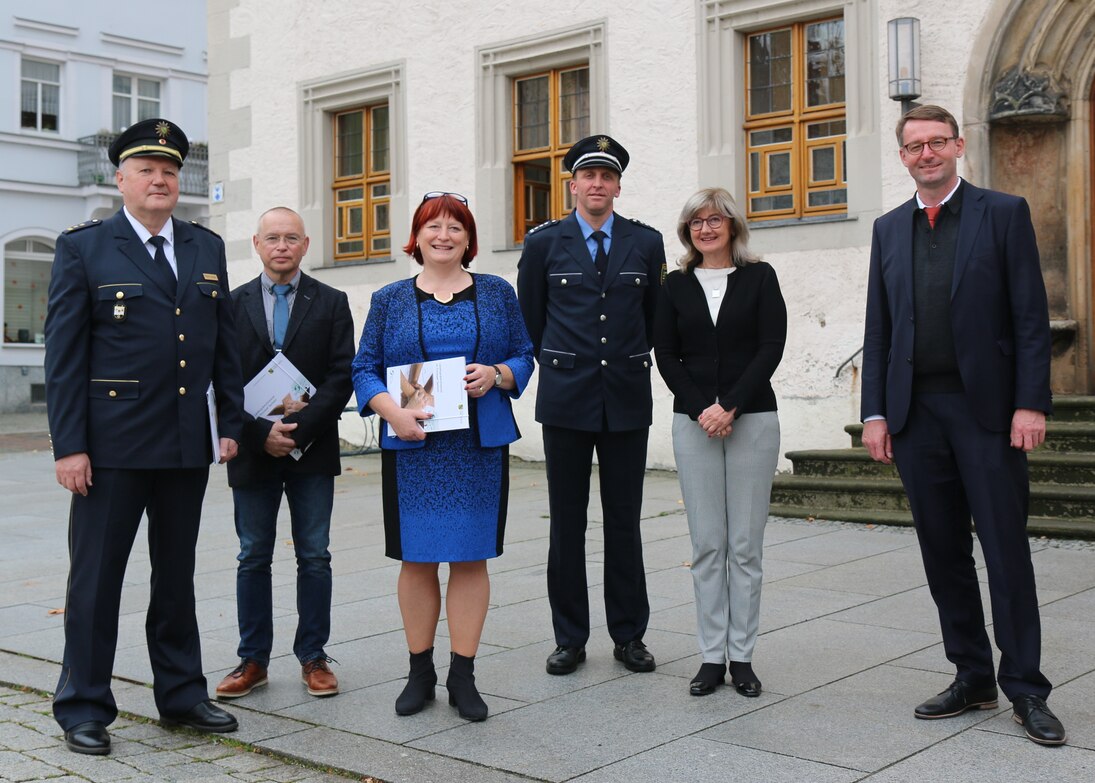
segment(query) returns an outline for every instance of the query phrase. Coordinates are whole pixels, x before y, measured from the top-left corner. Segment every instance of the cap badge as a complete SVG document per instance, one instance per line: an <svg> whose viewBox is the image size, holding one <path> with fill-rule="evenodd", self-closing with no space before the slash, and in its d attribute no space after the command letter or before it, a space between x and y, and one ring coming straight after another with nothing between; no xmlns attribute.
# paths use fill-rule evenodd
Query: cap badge
<svg viewBox="0 0 1095 783"><path fill-rule="evenodd" d="M610 146L610 143L608 139L604 137L601 137L597 140L596 145L599 151L604 152L608 150Z"/></svg>

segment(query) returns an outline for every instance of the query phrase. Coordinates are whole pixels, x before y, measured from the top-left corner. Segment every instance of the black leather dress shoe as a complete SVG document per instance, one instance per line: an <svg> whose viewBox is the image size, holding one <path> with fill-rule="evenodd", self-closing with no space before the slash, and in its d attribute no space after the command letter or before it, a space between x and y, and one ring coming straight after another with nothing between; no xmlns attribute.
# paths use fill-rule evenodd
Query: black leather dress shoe
<svg viewBox="0 0 1095 783"><path fill-rule="evenodd" d="M952 717L973 709L987 710L997 708L998 693L995 684L977 687L956 679L947 689L916 707L914 713L917 719L936 719Z"/></svg>
<svg viewBox="0 0 1095 783"><path fill-rule="evenodd" d="M622 661L627 669L634 672L651 672L655 670L656 666L654 657L647 649L644 643L640 640L634 640L624 644L616 644L614 648L614 658L618 661Z"/></svg>
<svg viewBox="0 0 1095 783"><path fill-rule="evenodd" d="M731 677L731 681L736 690L740 695L751 698L760 697L762 690L762 685L752 668L751 662L739 662L731 661L728 666Z"/></svg>
<svg viewBox="0 0 1095 783"><path fill-rule="evenodd" d="M103 723L98 721L89 721L80 724L64 732L66 746L71 751L76 753L94 755L104 755L109 753L111 749L111 742L110 737Z"/></svg>
<svg viewBox="0 0 1095 783"><path fill-rule="evenodd" d="M161 723L166 726L182 725L202 732L221 733L229 733L237 730L238 724L233 716L210 701L206 700L199 703L184 714L161 715Z"/></svg>
<svg viewBox="0 0 1095 783"><path fill-rule="evenodd" d="M762 685L760 681L754 680L740 682L733 681L734 689L741 695L745 697L753 698L760 697L762 690Z"/></svg>
<svg viewBox="0 0 1095 783"><path fill-rule="evenodd" d="M553 675L564 675L572 673L576 670L578 665L586 659L585 647L575 647L557 646L554 652L547 657L546 672Z"/></svg>
<svg viewBox="0 0 1095 783"><path fill-rule="evenodd" d="M1067 741L1066 733L1062 723L1049 709L1044 699L1033 695L1025 694L1016 697L1013 701L1013 719L1025 728L1027 736L1036 743L1044 745L1062 745Z"/></svg>

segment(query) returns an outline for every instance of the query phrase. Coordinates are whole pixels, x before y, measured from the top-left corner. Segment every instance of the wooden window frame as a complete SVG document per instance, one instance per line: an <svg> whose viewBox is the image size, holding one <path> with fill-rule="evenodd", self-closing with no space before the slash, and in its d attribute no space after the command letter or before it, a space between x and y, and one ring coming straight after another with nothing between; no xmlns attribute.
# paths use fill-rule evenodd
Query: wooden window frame
<svg viewBox="0 0 1095 783"><path fill-rule="evenodd" d="M806 30L812 25L844 20L843 16L829 16L780 25L746 33L744 46L745 184L747 218L752 221L787 219L847 214L847 191L845 151L847 138L847 93L844 101L808 107L806 103L807 75ZM791 30L791 109L753 114L751 104L752 65L750 57L750 41L755 36L777 32ZM768 181L770 156L790 151L790 182L785 185L770 185ZM825 148L833 149L833 177L825 180L812 179L813 152ZM764 145L752 143L756 131L791 129L791 141ZM753 209L754 198L792 195L791 207L765 210ZM813 139L807 138L808 127L827 122L844 122L844 132ZM812 194L829 192L843 188L844 203L810 206L809 201ZM760 188L753 189L754 154L760 157ZM843 74L847 85L847 66ZM843 44L847 48L847 35Z"/></svg>
<svg viewBox="0 0 1095 783"><path fill-rule="evenodd" d="M384 101L363 106L356 106L332 112L331 119L332 144L331 148L332 170L331 196L332 214L332 257L336 263L391 257L393 253L391 225L391 205L392 195L391 180L392 154L391 111L389 102ZM362 114L362 173L342 177L338 176L339 142L339 118L356 113ZM373 151L374 111L381 108L387 110L389 151L387 169L381 170L374 169ZM349 227L349 208L360 206L362 211L361 232L352 232ZM376 208L387 205L388 211L388 229L376 230ZM360 252L339 252L339 243L359 241L363 244ZM339 200L339 193L354 188L362 188L361 199ZM387 238L387 247L375 248L375 240ZM384 186L385 193L377 194L375 190ZM340 207L345 211L340 221Z"/></svg>
<svg viewBox="0 0 1095 783"><path fill-rule="evenodd" d="M562 143L560 139L561 118L560 114L562 77L564 73L582 70L590 71L589 62L583 62L515 76L511 80L511 133L514 200L513 221L514 242L520 246L530 226L526 216L528 205L526 195L526 163L547 159L549 171L548 186L550 190L548 219L562 219L573 209L568 184L572 176L563 165L563 160L572 145ZM518 86L520 82L545 77L549 80L548 145L532 148L519 148L518 127Z"/></svg>

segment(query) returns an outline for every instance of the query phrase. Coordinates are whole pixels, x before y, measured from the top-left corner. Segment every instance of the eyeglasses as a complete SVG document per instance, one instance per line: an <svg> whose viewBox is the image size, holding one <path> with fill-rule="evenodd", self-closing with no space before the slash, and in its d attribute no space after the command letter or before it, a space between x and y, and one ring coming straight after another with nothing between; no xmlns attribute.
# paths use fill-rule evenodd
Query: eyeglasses
<svg viewBox="0 0 1095 783"><path fill-rule="evenodd" d="M458 193L450 192L433 191L425 194L422 200L423 203L429 200L446 196L451 197L466 206L468 205L468 201L466 197Z"/></svg>
<svg viewBox="0 0 1095 783"><path fill-rule="evenodd" d="M701 231L705 223L711 230L718 230L727 219L726 217L719 215L712 215L705 219L701 218L695 218L689 221L688 225L692 232L696 232Z"/></svg>
<svg viewBox="0 0 1095 783"><path fill-rule="evenodd" d="M957 139L957 137L938 137L930 139L928 142L913 142L900 147L908 154L915 157L921 154L925 146L929 147L933 152L940 152L945 148L948 142Z"/></svg>
<svg viewBox="0 0 1095 783"><path fill-rule="evenodd" d="M290 247L294 247L300 244L305 238L295 234L281 235L271 234L265 235L260 239L264 245L275 247L283 242Z"/></svg>

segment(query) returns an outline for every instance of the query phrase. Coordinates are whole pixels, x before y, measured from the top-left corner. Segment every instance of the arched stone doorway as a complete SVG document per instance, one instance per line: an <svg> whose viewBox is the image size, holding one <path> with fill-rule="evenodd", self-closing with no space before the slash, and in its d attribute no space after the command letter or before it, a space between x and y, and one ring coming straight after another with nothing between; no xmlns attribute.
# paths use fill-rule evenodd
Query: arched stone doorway
<svg viewBox="0 0 1095 783"><path fill-rule="evenodd" d="M994 188L1023 195L1030 204L1037 234L1054 330L1053 389L1056 394L1086 394L1095 391L1095 288L1095 271L1092 267L1095 243L1092 185L1095 175L1092 131L1095 121L1095 3L1070 0L997 0L989 9L971 54L963 110L963 132L967 139L967 170L972 180Z"/></svg>

